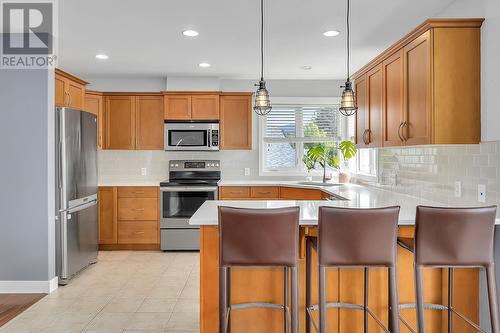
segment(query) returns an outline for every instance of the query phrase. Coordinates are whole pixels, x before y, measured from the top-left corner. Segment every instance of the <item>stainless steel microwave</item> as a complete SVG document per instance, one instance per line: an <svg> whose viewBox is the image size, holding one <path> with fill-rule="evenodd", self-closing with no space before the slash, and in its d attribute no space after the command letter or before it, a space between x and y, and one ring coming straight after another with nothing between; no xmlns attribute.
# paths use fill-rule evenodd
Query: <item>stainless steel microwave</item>
<svg viewBox="0 0 500 333"><path fill-rule="evenodd" d="M219 150L219 123L213 122L166 122L164 125L165 136L164 134L164 150L169 151L215 151Z"/></svg>

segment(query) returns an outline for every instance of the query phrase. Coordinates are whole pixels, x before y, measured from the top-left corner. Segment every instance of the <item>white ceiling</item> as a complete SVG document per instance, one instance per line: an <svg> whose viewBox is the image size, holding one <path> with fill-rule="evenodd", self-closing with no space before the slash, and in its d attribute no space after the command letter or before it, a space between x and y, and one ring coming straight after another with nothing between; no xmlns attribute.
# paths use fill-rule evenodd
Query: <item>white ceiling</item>
<svg viewBox="0 0 500 333"><path fill-rule="evenodd" d="M59 0L59 67L84 77L118 77L215 76L226 78L258 78L260 69L259 36L259 0ZM266 0L266 43L265 55L266 77L277 79L340 79L345 77L345 0ZM356 70L380 52L426 19L438 13L455 0L351 0L352 69ZM186 38L180 33L186 29L195 29L201 33L197 38ZM337 37L326 38L321 34L327 30L338 30L342 33ZM105 53L111 58L106 61L99 61L94 58L97 53ZM206 69L198 68L199 62L208 62L213 66ZM305 65L312 66L312 70L304 71L300 67Z"/></svg>

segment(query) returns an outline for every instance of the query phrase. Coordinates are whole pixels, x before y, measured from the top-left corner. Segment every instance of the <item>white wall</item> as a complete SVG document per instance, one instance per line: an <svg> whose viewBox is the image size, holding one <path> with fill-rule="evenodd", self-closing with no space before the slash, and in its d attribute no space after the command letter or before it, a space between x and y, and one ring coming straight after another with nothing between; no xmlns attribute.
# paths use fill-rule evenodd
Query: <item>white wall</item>
<svg viewBox="0 0 500 333"><path fill-rule="evenodd" d="M458 18L467 17L484 17L485 21L481 30L481 99L482 115L481 119L482 127L482 141L495 141L500 140L500 102L498 93L500 81L500 44L499 40L500 30L500 0L456 0L442 12L435 16L440 17Z"/></svg>

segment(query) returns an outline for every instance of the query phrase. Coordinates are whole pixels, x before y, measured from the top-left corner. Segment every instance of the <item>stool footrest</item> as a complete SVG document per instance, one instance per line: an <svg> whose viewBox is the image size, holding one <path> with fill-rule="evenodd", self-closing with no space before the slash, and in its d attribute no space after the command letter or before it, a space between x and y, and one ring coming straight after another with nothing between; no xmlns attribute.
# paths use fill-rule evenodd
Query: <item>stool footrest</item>
<svg viewBox="0 0 500 333"><path fill-rule="evenodd" d="M349 303L339 302L331 302L333 303L328 303L326 304L327 308L342 308L358 310L365 310L365 307L361 305ZM318 311L319 309L319 305L317 304L315 304L310 306L311 311Z"/></svg>
<svg viewBox="0 0 500 333"><path fill-rule="evenodd" d="M281 304L268 303L262 302L255 302L251 303L245 303L233 304L229 306L230 310L236 310L252 308L264 308L280 310L284 310L285 306Z"/></svg>
<svg viewBox="0 0 500 333"><path fill-rule="evenodd" d="M438 310L445 311L449 310L448 306L442 305L441 304L425 303L424 305L424 309ZM414 309L416 308L416 304L414 303L405 303L403 304L399 304L399 309Z"/></svg>

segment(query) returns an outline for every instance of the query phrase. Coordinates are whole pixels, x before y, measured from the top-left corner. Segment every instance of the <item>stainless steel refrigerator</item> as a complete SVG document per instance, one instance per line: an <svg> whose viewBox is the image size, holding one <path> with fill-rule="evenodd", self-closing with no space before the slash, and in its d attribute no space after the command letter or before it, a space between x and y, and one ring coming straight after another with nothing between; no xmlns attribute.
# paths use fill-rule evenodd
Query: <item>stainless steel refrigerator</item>
<svg viewBox="0 0 500 333"><path fill-rule="evenodd" d="M65 284L76 274L97 261L98 245L97 180L97 123L95 115L82 111L66 108L56 108L56 133L55 137L56 147L56 267L59 284Z"/></svg>

